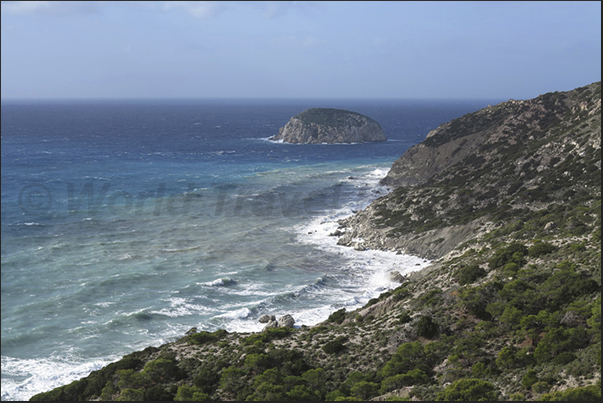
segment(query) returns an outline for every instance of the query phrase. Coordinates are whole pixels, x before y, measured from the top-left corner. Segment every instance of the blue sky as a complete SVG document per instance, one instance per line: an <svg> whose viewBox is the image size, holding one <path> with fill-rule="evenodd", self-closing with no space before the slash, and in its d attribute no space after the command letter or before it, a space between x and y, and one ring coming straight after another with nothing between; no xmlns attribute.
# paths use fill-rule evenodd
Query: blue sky
<svg viewBox="0 0 603 403"><path fill-rule="evenodd" d="M163 2L1 2L1 99L24 98L384 98L411 99L527 99L551 91L565 91L601 80L601 2L472 2L239 2L235 1Z"/></svg>

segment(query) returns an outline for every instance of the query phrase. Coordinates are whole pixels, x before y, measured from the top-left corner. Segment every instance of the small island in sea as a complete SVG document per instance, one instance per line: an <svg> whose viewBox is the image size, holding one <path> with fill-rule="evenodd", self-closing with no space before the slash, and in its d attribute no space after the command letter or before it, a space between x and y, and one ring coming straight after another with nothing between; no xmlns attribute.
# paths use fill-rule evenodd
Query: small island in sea
<svg viewBox="0 0 603 403"><path fill-rule="evenodd" d="M270 137L270 140L296 144L321 144L358 143L386 141L387 139L379 123L367 116L355 112L332 108L311 108L291 118L285 126L280 128L277 135Z"/></svg>

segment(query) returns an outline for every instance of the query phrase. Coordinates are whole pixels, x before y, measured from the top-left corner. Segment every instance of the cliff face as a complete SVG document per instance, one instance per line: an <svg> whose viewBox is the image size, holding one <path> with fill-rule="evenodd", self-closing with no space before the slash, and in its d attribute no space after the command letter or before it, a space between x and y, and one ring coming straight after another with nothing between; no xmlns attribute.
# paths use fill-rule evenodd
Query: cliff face
<svg viewBox="0 0 603 403"><path fill-rule="evenodd" d="M319 144L326 143L330 144L339 143L357 143L386 141L386 137L380 125L374 120L364 115L354 112L344 110L328 108L313 108L305 111L291 118L285 126L279 129L279 134L270 138L270 140L281 141L288 143L305 143Z"/></svg>
<svg viewBox="0 0 603 403"><path fill-rule="evenodd" d="M600 190L601 158L601 84L598 82L572 91L548 93L531 100L519 101L511 100L464 116L444 124L429 133L423 142L411 148L395 162L382 183L396 188L390 194L377 200L365 210L342 223L340 245L403 251L433 259L444 256L458 245L490 231L501 224L506 216L520 210L545 211L553 206Z"/></svg>

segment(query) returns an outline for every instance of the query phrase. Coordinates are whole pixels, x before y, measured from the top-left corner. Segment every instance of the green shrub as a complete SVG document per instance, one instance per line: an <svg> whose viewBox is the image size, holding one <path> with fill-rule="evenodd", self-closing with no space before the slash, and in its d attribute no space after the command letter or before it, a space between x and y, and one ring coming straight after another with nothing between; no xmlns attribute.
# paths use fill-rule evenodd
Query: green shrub
<svg viewBox="0 0 603 403"><path fill-rule="evenodd" d="M290 335L293 329L286 327L280 327L278 328L270 328L260 333L257 333L245 338L242 338L240 341L243 346L253 345L257 342L263 343L267 343L271 341L276 339L280 339L286 337Z"/></svg>
<svg viewBox="0 0 603 403"><path fill-rule="evenodd" d="M492 383L477 379L461 379L456 381L437 394L436 401L495 401L499 400L497 388Z"/></svg>
<svg viewBox="0 0 603 403"><path fill-rule="evenodd" d="M430 379L425 372L419 369L413 369L404 374L400 374L392 376L387 378L382 381L381 386L380 393L386 393L390 391L402 388L402 387L429 383Z"/></svg>
<svg viewBox="0 0 603 403"><path fill-rule="evenodd" d="M506 264L510 262L516 263L520 267L526 263L525 256L528 252L528 248L524 245L520 243L516 242L517 243L512 243L505 247L497 250L492 257L488 260L488 264L491 269L496 269L502 267Z"/></svg>
<svg viewBox="0 0 603 403"><path fill-rule="evenodd" d="M533 370L528 370L526 374L523 376L522 381L522 386L524 389L528 389L532 387L532 385L536 383L538 380L537 371Z"/></svg>
<svg viewBox="0 0 603 403"><path fill-rule="evenodd" d="M180 370L175 361L160 358L149 362L145 365L143 373L153 382L157 383L160 382L164 383L165 382L175 381L182 378L182 374Z"/></svg>
<svg viewBox="0 0 603 403"><path fill-rule="evenodd" d="M239 391L245 386L247 382L245 376L245 371L232 366L223 370L220 380L220 387L225 391L231 394L235 395Z"/></svg>
<svg viewBox="0 0 603 403"><path fill-rule="evenodd" d="M210 397L199 388L194 386L183 385L178 388L177 393L174 399L176 401L208 401Z"/></svg>
<svg viewBox="0 0 603 403"><path fill-rule="evenodd" d="M203 331L189 335L187 340L189 344L202 345L208 343L217 341L223 338L227 333L225 330L222 329L212 333L205 331Z"/></svg>
<svg viewBox="0 0 603 403"><path fill-rule="evenodd" d="M411 296L413 294L405 287L407 286L403 285L394 290L392 294L393 297L392 297L394 301L400 301L407 298Z"/></svg>
<svg viewBox="0 0 603 403"><path fill-rule="evenodd" d="M379 391L379 384L373 382L361 381L353 385L351 389L351 394L355 397L362 400L366 401L373 397L378 395Z"/></svg>
<svg viewBox="0 0 603 403"><path fill-rule="evenodd" d="M418 336L423 337L430 339L438 334L438 325L433 320L430 316L421 316L417 322L415 326Z"/></svg>
<svg viewBox="0 0 603 403"><path fill-rule="evenodd" d="M396 352L392 357L379 372L382 377L386 378L400 374L404 374L414 369L419 369L430 376L434 363L432 355L427 352L425 348L420 342L416 341L416 342L405 343L399 346ZM438 355L437 352L433 355Z"/></svg>
<svg viewBox="0 0 603 403"><path fill-rule="evenodd" d="M403 324L410 322L412 319L409 311L404 311L404 312L400 314L397 318L398 318L398 324L402 325Z"/></svg>
<svg viewBox="0 0 603 403"><path fill-rule="evenodd" d="M244 366L250 370L255 373L261 373L270 368L272 363L271 359L265 354L262 353L258 354L249 354L245 357Z"/></svg>
<svg viewBox="0 0 603 403"><path fill-rule="evenodd" d="M538 242L531 246L528 250L528 255L531 257L537 257L555 252L558 248L556 246L546 242Z"/></svg>
<svg viewBox="0 0 603 403"><path fill-rule="evenodd" d="M144 401L144 393L142 388L138 389L127 388L123 390L122 391L117 401Z"/></svg>
<svg viewBox="0 0 603 403"><path fill-rule="evenodd" d="M541 394L549 391L551 387L552 386L548 383L543 381L535 382L532 386L532 390L534 393Z"/></svg>
<svg viewBox="0 0 603 403"><path fill-rule="evenodd" d="M601 401L601 393L600 382L599 386L593 385L582 387L575 388L566 390L542 395L539 400L542 401Z"/></svg>
<svg viewBox="0 0 603 403"><path fill-rule="evenodd" d="M341 309L334 312L328 317L327 322L340 324L344 321L346 309L344 308Z"/></svg>
<svg viewBox="0 0 603 403"><path fill-rule="evenodd" d="M347 341L347 337L343 336L339 336L334 340L326 343L322 348L325 353L330 354L336 354L343 350L345 347L344 343Z"/></svg>
<svg viewBox="0 0 603 403"><path fill-rule="evenodd" d="M455 274L455 279L459 284L464 285L472 283L486 275L486 271L477 264L474 263L469 265L462 267L457 270Z"/></svg>
<svg viewBox="0 0 603 403"><path fill-rule="evenodd" d="M576 359L578 357L572 352L570 352L566 351L561 353L554 358L553 363L557 365L566 365L570 363Z"/></svg>
<svg viewBox="0 0 603 403"><path fill-rule="evenodd" d="M143 397L143 401L174 401L174 395L165 389L163 385L154 385L149 387L144 388Z"/></svg>
<svg viewBox="0 0 603 403"><path fill-rule="evenodd" d="M291 349L286 349L272 349L268 351L268 355L273 365L278 368L281 373L285 375L298 376L310 369L304 358L303 353L297 350Z"/></svg>

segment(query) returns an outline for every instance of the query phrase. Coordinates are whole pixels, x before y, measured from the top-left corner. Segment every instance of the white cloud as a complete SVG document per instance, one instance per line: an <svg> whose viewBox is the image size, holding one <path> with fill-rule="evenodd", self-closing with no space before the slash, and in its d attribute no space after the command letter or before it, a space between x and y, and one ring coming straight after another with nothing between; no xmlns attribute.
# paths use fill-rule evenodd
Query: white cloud
<svg viewBox="0 0 603 403"><path fill-rule="evenodd" d="M27 15L28 14L55 15L86 14L95 13L99 11L98 3L94 1L2 1L1 8L2 13Z"/></svg>
<svg viewBox="0 0 603 403"><path fill-rule="evenodd" d="M178 9L182 10L194 17L204 19L213 18L225 9L227 5L226 2L218 1L166 1L164 4L164 10Z"/></svg>
<svg viewBox="0 0 603 403"><path fill-rule="evenodd" d="M292 12L304 11L320 7L320 4L316 4L316 2L285 1L254 1L252 2L243 2L254 6L255 7L260 9L263 17L268 19L282 16Z"/></svg>

